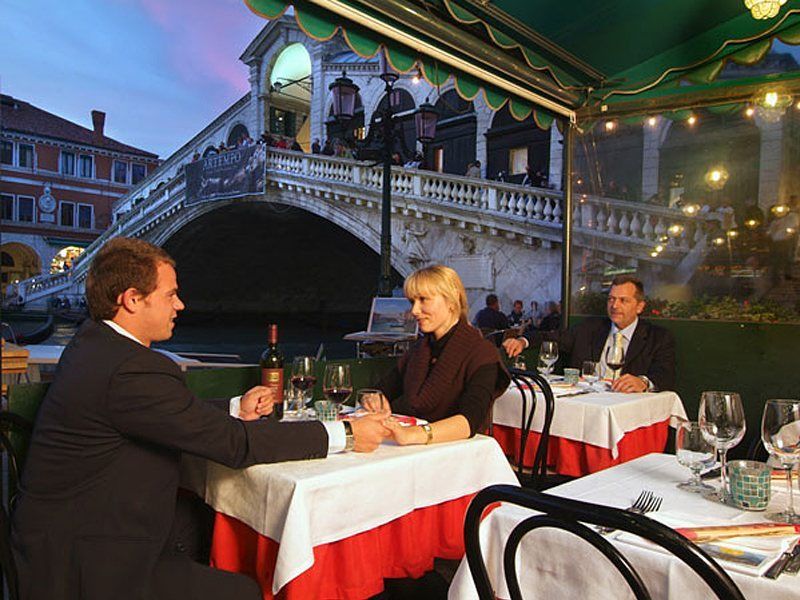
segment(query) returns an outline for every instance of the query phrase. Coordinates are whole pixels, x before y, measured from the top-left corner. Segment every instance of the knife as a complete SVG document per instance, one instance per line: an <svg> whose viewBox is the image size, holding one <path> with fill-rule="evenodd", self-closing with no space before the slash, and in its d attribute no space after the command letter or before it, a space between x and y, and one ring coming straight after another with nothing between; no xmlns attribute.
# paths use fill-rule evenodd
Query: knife
<svg viewBox="0 0 800 600"><path fill-rule="evenodd" d="M800 570L800 553L797 553L789 562L787 566L784 568L783 573L786 574L796 575Z"/></svg>
<svg viewBox="0 0 800 600"><path fill-rule="evenodd" d="M764 576L770 579L775 579L781 575L789 564L796 556L800 556L800 546L796 541L792 549L785 552L774 562L764 574Z"/></svg>
<svg viewBox="0 0 800 600"><path fill-rule="evenodd" d="M591 390L588 390L584 389L586 390L581 390L579 391L566 394L558 395L557 394L556 399L563 398L572 397L585 394L591 393Z"/></svg>

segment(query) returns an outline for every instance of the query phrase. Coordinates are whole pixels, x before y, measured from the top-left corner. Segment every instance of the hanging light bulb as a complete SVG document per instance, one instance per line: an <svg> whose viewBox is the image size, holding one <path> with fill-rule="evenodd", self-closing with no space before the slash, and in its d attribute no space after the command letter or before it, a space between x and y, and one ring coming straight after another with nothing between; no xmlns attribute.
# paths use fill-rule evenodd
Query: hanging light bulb
<svg viewBox="0 0 800 600"><path fill-rule="evenodd" d="M692 115L688 117L687 122L690 126L694 126L697 122L698 118L694 115Z"/></svg>
<svg viewBox="0 0 800 600"><path fill-rule="evenodd" d="M764 19L769 19L777 16L781 6L785 4L787 0L744 0L745 7L750 11L753 18L761 20Z"/></svg>
<svg viewBox="0 0 800 600"><path fill-rule="evenodd" d="M616 127L616 123L613 121L606 121L605 123L605 127L606 131L610 132L614 130Z"/></svg>
<svg viewBox="0 0 800 600"><path fill-rule="evenodd" d="M745 115L748 117L752 117L755 113L755 109L751 106L748 106L745 111Z"/></svg>
<svg viewBox="0 0 800 600"><path fill-rule="evenodd" d="M652 116L647 119L647 124L651 127L655 127L657 123L657 118L653 116Z"/></svg>

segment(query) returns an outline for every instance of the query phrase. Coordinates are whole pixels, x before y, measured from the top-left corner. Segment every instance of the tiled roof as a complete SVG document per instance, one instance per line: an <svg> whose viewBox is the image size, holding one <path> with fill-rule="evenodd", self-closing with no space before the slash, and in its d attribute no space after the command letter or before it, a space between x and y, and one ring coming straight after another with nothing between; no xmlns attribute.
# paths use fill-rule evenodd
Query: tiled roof
<svg viewBox="0 0 800 600"><path fill-rule="evenodd" d="M93 130L84 127L18 99L3 94L0 98L0 127L5 130L31 134L104 149L115 152L132 154L155 159L158 155L127 145L105 136L99 142L95 142Z"/></svg>

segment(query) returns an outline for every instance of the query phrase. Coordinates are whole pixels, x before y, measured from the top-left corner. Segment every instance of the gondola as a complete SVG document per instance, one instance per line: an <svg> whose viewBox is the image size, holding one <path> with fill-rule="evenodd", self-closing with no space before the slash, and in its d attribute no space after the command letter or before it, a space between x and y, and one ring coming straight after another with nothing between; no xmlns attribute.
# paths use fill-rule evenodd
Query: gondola
<svg viewBox="0 0 800 600"><path fill-rule="evenodd" d="M26 345L42 343L50 337L54 328L54 316L48 315L41 325L25 333L16 333L11 324L5 323L2 324L2 336L6 341L14 343L18 345Z"/></svg>

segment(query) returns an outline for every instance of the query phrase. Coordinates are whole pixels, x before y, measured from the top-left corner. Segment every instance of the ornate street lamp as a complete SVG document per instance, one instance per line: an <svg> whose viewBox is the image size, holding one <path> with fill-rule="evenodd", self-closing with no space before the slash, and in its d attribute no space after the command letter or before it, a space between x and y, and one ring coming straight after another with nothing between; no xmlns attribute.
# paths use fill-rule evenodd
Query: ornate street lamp
<svg viewBox="0 0 800 600"><path fill-rule="evenodd" d="M399 126L409 115L400 116L395 114L400 107L401 99L399 90L394 90L394 85L400 76L390 69L386 62L385 56L380 54L381 73L380 77L385 83L386 103L380 114L380 123L374 122L363 145L369 145L378 136L380 142L381 160L376 163L383 165L381 231L381 262L378 295L390 297L392 292L391 277L391 178L392 156L396 141L402 134ZM355 98L359 88L344 73L329 86L333 101L332 110L336 120L345 121L353 117L355 105ZM438 117L438 113L432 105L424 102L413 114L415 119L417 139L425 145L434 139Z"/></svg>
<svg viewBox="0 0 800 600"><path fill-rule="evenodd" d="M336 119L343 121L351 119L354 115L355 110L356 98L359 88L351 79L347 78L345 70L341 76L328 86L332 96L333 114Z"/></svg>

